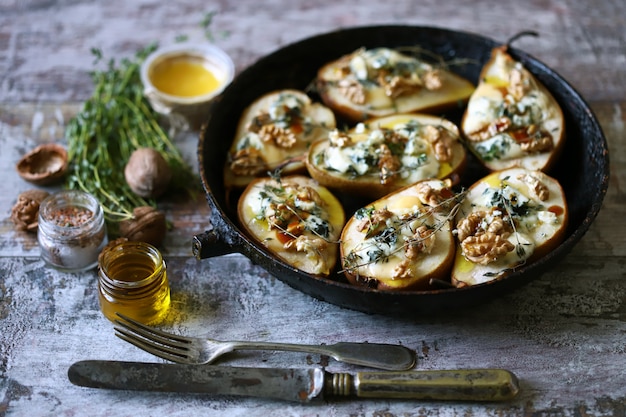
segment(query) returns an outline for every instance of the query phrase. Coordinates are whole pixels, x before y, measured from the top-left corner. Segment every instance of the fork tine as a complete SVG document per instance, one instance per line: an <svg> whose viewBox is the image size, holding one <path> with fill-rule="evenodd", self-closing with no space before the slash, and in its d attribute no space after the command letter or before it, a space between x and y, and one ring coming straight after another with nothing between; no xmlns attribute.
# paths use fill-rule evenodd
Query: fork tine
<svg viewBox="0 0 626 417"><path fill-rule="evenodd" d="M115 313L123 320L116 319L115 322L129 331L140 337L154 341L158 343L175 347L184 348L192 342L189 338L165 332L145 325L120 313Z"/></svg>
<svg viewBox="0 0 626 417"><path fill-rule="evenodd" d="M189 361L188 351L192 342L187 338L167 333L147 326L119 313L116 313L121 320L115 319L116 324L121 327L114 327L117 336L141 349L160 357L175 362L185 362Z"/></svg>
<svg viewBox="0 0 626 417"><path fill-rule="evenodd" d="M163 359L178 363L190 363L188 356L180 352L167 347L166 346L154 345L145 342L141 339L137 339L132 333L126 333L123 329L116 328L116 332L115 335L125 341L145 351Z"/></svg>

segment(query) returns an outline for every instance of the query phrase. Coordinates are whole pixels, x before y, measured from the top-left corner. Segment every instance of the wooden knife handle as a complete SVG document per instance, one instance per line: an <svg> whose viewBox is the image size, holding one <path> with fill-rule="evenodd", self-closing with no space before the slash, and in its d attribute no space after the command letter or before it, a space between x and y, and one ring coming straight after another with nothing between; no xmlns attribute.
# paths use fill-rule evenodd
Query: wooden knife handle
<svg viewBox="0 0 626 417"><path fill-rule="evenodd" d="M326 379L325 396L346 396L364 398L409 399L432 400L485 401L505 401L514 398L519 391L519 385L517 377L509 371L501 369L464 369L460 370L442 370L391 372L361 372L354 375L343 373L331 374L332 377Z"/></svg>

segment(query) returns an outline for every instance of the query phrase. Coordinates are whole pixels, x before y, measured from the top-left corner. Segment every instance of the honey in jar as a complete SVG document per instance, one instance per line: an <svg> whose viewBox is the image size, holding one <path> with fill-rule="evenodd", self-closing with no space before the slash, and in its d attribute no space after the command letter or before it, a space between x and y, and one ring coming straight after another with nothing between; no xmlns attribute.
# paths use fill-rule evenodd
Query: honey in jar
<svg viewBox="0 0 626 417"><path fill-rule="evenodd" d="M99 264L98 285L100 305L103 315L113 322L117 318L116 313L120 313L145 324L154 324L163 320L168 311L170 303L170 290L167 276L166 265L159 251L152 245L142 242L123 242L103 251Z"/></svg>

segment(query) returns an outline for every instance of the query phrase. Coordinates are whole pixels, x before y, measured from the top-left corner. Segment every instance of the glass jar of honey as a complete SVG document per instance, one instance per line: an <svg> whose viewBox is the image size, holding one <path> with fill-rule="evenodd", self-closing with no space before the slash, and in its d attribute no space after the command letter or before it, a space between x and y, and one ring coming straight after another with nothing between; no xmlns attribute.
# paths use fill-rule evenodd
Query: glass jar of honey
<svg viewBox="0 0 626 417"><path fill-rule="evenodd" d="M110 320L114 321L118 312L145 324L154 324L159 322L164 318L168 311L170 303L170 290L167 275L165 262L157 248L147 243L126 241L104 250L100 258L99 264L98 283L99 301L102 313Z"/></svg>

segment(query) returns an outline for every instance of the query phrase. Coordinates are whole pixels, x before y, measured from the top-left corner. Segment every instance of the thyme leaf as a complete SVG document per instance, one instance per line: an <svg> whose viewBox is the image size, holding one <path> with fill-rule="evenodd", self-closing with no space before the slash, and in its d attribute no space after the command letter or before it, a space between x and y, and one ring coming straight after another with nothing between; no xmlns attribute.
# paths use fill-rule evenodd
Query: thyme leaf
<svg viewBox="0 0 626 417"><path fill-rule="evenodd" d="M199 25L202 27L206 39L211 42L215 42L219 38L225 38L229 36L230 32L225 30L221 31L216 34L214 33L213 28L214 17L217 15L217 11L212 11L205 13L204 17Z"/></svg>

